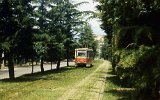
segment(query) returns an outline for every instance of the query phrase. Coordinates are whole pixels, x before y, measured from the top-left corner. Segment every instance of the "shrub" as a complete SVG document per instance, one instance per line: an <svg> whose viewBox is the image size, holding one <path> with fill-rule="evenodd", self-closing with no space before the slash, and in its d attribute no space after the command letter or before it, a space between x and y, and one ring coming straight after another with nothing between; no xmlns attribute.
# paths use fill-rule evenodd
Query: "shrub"
<svg viewBox="0 0 160 100"><path fill-rule="evenodd" d="M127 86L132 87L133 81L134 83L133 79L133 75L135 68L136 63L138 59L138 50L123 50L119 52L121 53L120 54L119 57L120 55L120 60L117 64L115 69L117 74L125 86Z"/></svg>
<svg viewBox="0 0 160 100"><path fill-rule="evenodd" d="M143 99L148 100L152 100L150 99L154 100L159 98L160 97L159 93L160 89L160 48L158 47L152 47L152 48L147 50L139 59L135 67L136 68L135 79L137 81L135 85L135 86L138 90L137 93L137 97Z"/></svg>
<svg viewBox="0 0 160 100"><path fill-rule="evenodd" d="M160 90L160 48L158 47L152 47L140 46L139 49L135 50L123 50L117 51L119 55L120 59L117 63L115 69L117 75L122 81L125 86L134 87L135 87L136 91L136 97L141 100L145 100L158 99L160 96L159 92Z"/></svg>

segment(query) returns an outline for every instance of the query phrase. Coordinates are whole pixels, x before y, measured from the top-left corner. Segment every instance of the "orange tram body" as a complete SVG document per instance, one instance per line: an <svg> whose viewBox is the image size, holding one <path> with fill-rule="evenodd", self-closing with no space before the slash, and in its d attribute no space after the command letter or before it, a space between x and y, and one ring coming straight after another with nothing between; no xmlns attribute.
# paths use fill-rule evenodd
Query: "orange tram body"
<svg viewBox="0 0 160 100"><path fill-rule="evenodd" d="M88 67L88 66L92 66L93 56L93 50L88 48L79 48L75 49L75 65L76 67L80 65L84 65Z"/></svg>

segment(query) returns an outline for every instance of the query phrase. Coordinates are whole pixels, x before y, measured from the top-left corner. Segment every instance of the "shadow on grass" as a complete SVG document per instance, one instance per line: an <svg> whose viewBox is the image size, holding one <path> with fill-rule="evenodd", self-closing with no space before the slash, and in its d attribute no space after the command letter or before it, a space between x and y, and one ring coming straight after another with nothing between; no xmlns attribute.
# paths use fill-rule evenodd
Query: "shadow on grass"
<svg viewBox="0 0 160 100"><path fill-rule="evenodd" d="M39 80L43 79L44 80L59 80L59 78L56 78L51 75L61 73L71 70L75 70L75 67L71 66L68 67L64 67L59 69L55 69L42 72L38 72L31 74L25 74L12 80L8 79L3 79L0 81L5 82L27 82Z"/></svg>
<svg viewBox="0 0 160 100"><path fill-rule="evenodd" d="M91 68L95 66L93 65L89 66L82 64L80 65L79 65L75 68Z"/></svg>
<svg viewBox="0 0 160 100"><path fill-rule="evenodd" d="M109 67L107 74L113 75L117 75L116 74L111 67L110 69Z"/></svg>
<svg viewBox="0 0 160 100"><path fill-rule="evenodd" d="M132 98L132 94L130 94L134 91L132 90L126 90L122 88L122 91L121 89L120 91L121 88L119 89L114 89L116 90L112 89L114 90L104 91L107 93L112 93L112 95L117 96L118 96L118 100L134 100Z"/></svg>
<svg viewBox="0 0 160 100"><path fill-rule="evenodd" d="M108 93L113 95L114 96L118 97L118 100L133 100L133 95L132 97L134 90L133 88L127 88L127 86L124 86L126 85L122 83L118 76L116 76L114 72L113 73L112 69L109 69L109 71L107 73L106 81L108 85L109 83L109 87L105 89L105 91L104 92L108 94Z"/></svg>

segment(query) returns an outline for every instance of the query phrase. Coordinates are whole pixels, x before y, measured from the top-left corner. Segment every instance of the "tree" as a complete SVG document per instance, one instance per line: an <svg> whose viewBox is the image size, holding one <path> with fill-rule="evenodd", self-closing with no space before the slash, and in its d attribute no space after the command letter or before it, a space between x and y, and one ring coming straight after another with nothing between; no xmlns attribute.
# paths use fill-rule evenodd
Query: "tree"
<svg viewBox="0 0 160 100"><path fill-rule="evenodd" d="M69 62L68 64L70 57L70 53L71 49L69 48L72 48L73 40L74 34L73 36L74 30L74 28L79 25L83 23L82 22L80 16L82 16L83 12L78 11L76 8L78 6L84 3L85 3L87 2L82 2L77 4L73 4L68 0L67 0L64 2L64 6L63 8L65 7L64 13L65 15L64 14L65 18L65 34L66 38L65 43L64 45L66 50L67 66L69 66Z"/></svg>
<svg viewBox="0 0 160 100"><path fill-rule="evenodd" d="M0 30L1 34L1 50L5 50L5 48L8 52L7 51L8 55L8 61L9 75L10 79L13 79L14 77L14 73L13 58L13 48L15 48L11 46L12 44L15 39L16 38L13 38L18 30L17 24L19 24L14 20L13 19L13 12L12 7L13 9L12 3L14 3L9 0L3 0L0 6L1 8L0 12L1 16L0 15L1 19L0 17L1 25L0 25L1 27L0 28L1 32ZM3 22L3 26L2 24ZM10 43L9 41L10 39ZM11 42L12 40L12 43Z"/></svg>
<svg viewBox="0 0 160 100"><path fill-rule="evenodd" d="M35 52L33 48L33 35L34 31L33 27L35 23L34 24L33 13L33 8L31 4L30 5L31 1L27 0L22 0L16 3L18 4L18 5L16 9L16 12L19 12L18 17L18 18L21 28L19 31L19 33L18 37L19 37L17 46L15 52L16 54L15 59L17 59L21 61L23 59L25 59L25 61L29 59L33 59L35 56Z"/></svg>
<svg viewBox="0 0 160 100"><path fill-rule="evenodd" d="M93 44L94 40L93 32L89 24L87 23L85 23L83 27L82 25L82 30L80 36L79 34L80 37L79 42L81 46L81 47L85 48L89 48L90 47L91 48Z"/></svg>
<svg viewBox="0 0 160 100"><path fill-rule="evenodd" d="M159 99L158 88L160 87L159 84L159 77L157 77L160 73L155 73L155 69L157 71L159 67L157 63L159 46L160 41L159 40L160 36L159 32L160 25L160 21L158 20L160 16L160 1L158 0L97 0L101 3L98 7L101 12L102 16L102 23L103 21L102 27L107 33L111 38L109 38L112 43L112 52L114 53L112 63L114 66L116 70L116 74L129 85L133 84L134 85L131 85L136 87L136 94L138 94L138 99ZM111 30L113 32L110 32L110 28ZM154 77L156 77L157 78L155 80ZM136 77L139 76L138 78Z"/></svg>
<svg viewBox="0 0 160 100"><path fill-rule="evenodd" d="M106 1L104 0L100 0L98 1L102 4L99 6L98 7L101 12L102 23L102 27L106 32L110 40L113 36L113 44L117 45L118 48L124 48L128 45L133 42L139 45L143 44L147 45L151 45L156 44L159 42L157 37L159 37L159 35L157 34L159 26L159 20L154 20L159 18L159 4L160 4L158 0L152 0L154 1L148 0L141 0L137 1L133 0L127 1L129 0L118 0L120 1L110 0ZM123 42L123 40L127 42L125 43L124 41L124 45L118 45ZM128 40L125 39L127 39L128 35L132 35L133 36L129 36ZM122 37L122 38L120 42L118 38L120 38ZM140 37L144 36L143 39ZM150 34L151 32L152 36L148 34ZM133 40L131 41L127 41L129 40ZM152 40L149 39L153 38L152 39ZM142 35L145 34L147 35ZM147 32L146 30L147 28Z"/></svg>
<svg viewBox="0 0 160 100"><path fill-rule="evenodd" d="M8 60L9 75L10 79L14 79L14 57L16 56L16 52L15 52L18 48L19 43L21 40L21 31L23 34L22 30L27 29L28 31L29 27L28 24L24 23L27 22L29 23L29 18L28 14L30 10L29 3L31 2L28 0L3 0L0 4L0 21L1 25L0 26L1 40L0 44L1 51L5 52L6 55L5 56ZM28 30L27 28L28 26Z"/></svg>
<svg viewBox="0 0 160 100"><path fill-rule="evenodd" d="M60 0L50 5L51 9L49 15L48 14L50 21L50 32L52 35L52 37L54 33L55 34L56 42L64 45L65 54L67 59L67 66L69 66L69 61L71 48L73 48L74 44L74 35L76 27L83 23L82 19L81 18L82 14L84 14L84 12L80 12L80 11L76 9L77 6L81 4L85 3L87 2L82 2L77 4L73 4L68 0ZM59 40L56 39L58 38ZM62 55L64 55L63 53Z"/></svg>
<svg viewBox="0 0 160 100"><path fill-rule="evenodd" d="M104 44L102 46L101 51L101 55L100 56L105 59L110 60L111 58L111 53L112 55L111 51L112 53L111 48L111 43L110 45L107 37L108 36L104 37Z"/></svg>
<svg viewBox="0 0 160 100"><path fill-rule="evenodd" d="M57 69L59 69L60 65L60 61L64 58L64 54L65 50L64 47L64 43L66 38L65 33L65 23L66 23L65 21L66 17L65 19L64 6L64 2L66 1L61 0L60 1L54 2L53 2L49 5L50 9L49 14L48 12L47 16L49 20L49 27L48 25L49 32L49 36L52 37L51 41L49 42L48 55L49 59L52 61L56 61L57 63Z"/></svg>
<svg viewBox="0 0 160 100"><path fill-rule="evenodd" d="M87 23L85 23L82 27L81 32L79 36L79 41L80 47L85 48L92 48L94 53L95 55L96 53L97 44L96 41L94 39L93 30L92 32L91 26Z"/></svg>
<svg viewBox="0 0 160 100"><path fill-rule="evenodd" d="M49 21L47 17L48 12L47 8L50 2L49 0L35 0L34 2L37 4L35 8L39 9L37 10L35 10L35 15L36 21L37 31L34 35L34 48L40 58L41 65L40 63L41 72L44 72L44 69L43 64L45 56L47 53L48 47L47 45L50 39L50 37L48 33L48 25Z"/></svg>

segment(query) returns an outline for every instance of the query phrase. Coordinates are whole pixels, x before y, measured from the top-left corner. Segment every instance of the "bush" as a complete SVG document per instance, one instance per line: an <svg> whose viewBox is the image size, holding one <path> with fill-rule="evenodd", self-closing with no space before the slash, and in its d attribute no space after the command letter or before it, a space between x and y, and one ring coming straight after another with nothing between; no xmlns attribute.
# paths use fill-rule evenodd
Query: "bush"
<svg viewBox="0 0 160 100"><path fill-rule="evenodd" d="M115 70L117 74L125 86L127 86L132 87L133 81L134 83L133 79L133 75L135 68L136 63L138 59L138 50L121 50L120 53L120 60L117 64Z"/></svg>
<svg viewBox="0 0 160 100"><path fill-rule="evenodd" d="M140 46L139 49L135 50L121 50L116 52L120 58L120 59L117 63L115 69L117 75L122 81L125 86L131 87L135 87L137 92L136 93L137 98L141 100L145 100L158 99L160 96L159 97L160 85L160 48L158 47L152 47Z"/></svg>
<svg viewBox="0 0 160 100"><path fill-rule="evenodd" d="M137 92L137 97L143 99L148 100L152 100L159 99L160 97L159 93L160 89L160 48L158 47L152 47L152 48L147 50L139 59L139 60L136 65L135 68L136 68L135 79L138 82L135 84L135 88L136 87L138 91Z"/></svg>

